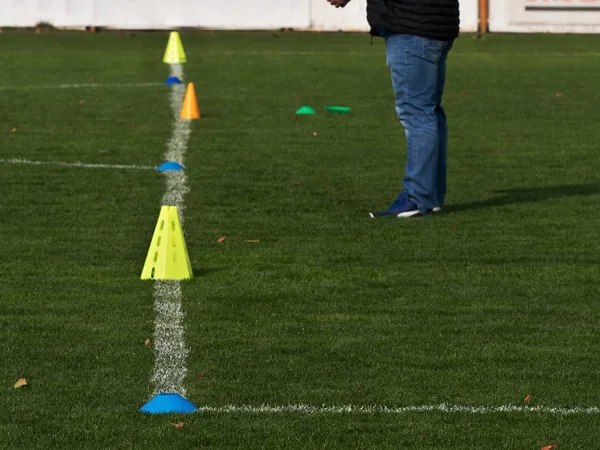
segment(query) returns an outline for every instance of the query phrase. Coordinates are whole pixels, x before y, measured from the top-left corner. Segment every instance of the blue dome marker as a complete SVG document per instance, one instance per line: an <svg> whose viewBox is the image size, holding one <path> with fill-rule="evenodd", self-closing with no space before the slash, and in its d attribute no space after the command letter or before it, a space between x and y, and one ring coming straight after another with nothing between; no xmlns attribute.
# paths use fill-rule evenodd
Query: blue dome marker
<svg viewBox="0 0 600 450"><path fill-rule="evenodd" d="M151 414L185 413L191 413L199 410L196 406L178 394L174 393L162 393L157 395L138 410L141 412Z"/></svg>
<svg viewBox="0 0 600 450"><path fill-rule="evenodd" d="M166 161L156 168L156 170L160 172L173 171L183 171L184 167L178 163L176 162L170 161Z"/></svg>
<svg viewBox="0 0 600 450"><path fill-rule="evenodd" d="M173 76L169 76L165 81L164 84L168 85L179 84L183 84L182 80L177 77Z"/></svg>

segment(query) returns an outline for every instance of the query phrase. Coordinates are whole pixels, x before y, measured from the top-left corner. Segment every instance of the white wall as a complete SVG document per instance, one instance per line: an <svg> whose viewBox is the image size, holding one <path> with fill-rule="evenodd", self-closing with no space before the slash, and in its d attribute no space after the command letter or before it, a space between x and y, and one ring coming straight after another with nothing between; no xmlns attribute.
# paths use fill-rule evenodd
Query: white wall
<svg viewBox="0 0 600 450"><path fill-rule="evenodd" d="M94 12L94 21L96 25L123 28L159 28L182 27L257 29L268 29L284 27L307 28L310 24L310 0L262 0L258 1L240 0L93 0L95 5Z"/></svg>
<svg viewBox="0 0 600 450"><path fill-rule="evenodd" d="M479 18L479 13L478 0L459 0L460 7L460 11L461 31L470 32L474 32L478 30Z"/></svg>
<svg viewBox="0 0 600 450"><path fill-rule="evenodd" d="M320 30L368 30L366 19L366 0L352 0L344 9L336 9L324 0L262 0L252 2L248 0L0 0L0 26L33 26L40 22L48 22L58 27L70 27L81 28L89 25L136 29L187 27L241 29L269 29L287 27L304 29L309 28ZM461 10L462 31L475 31L477 27L477 0L460 0Z"/></svg>
<svg viewBox="0 0 600 450"><path fill-rule="evenodd" d="M490 0L490 32L545 32L568 33L595 33L600 32L600 0Z"/></svg>
<svg viewBox="0 0 600 450"><path fill-rule="evenodd" d="M78 0L74 6L75 0L53 0L49 1L39 0L0 0L0 26L32 26L41 21L49 22L57 26L68 26L74 24L88 24L92 17L92 0Z"/></svg>
<svg viewBox="0 0 600 450"><path fill-rule="evenodd" d="M311 25L318 30L367 30L369 29L366 19L366 6L367 0L353 0L344 8L336 9L324 0L311 0ZM478 27L478 0L460 0L461 18L461 30L475 32Z"/></svg>
<svg viewBox="0 0 600 450"><path fill-rule="evenodd" d="M325 0L311 0L311 26L317 30L359 30L364 31L369 29L366 17L366 0L351 0L349 4L343 8L334 8Z"/></svg>
<svg viewBox="0 0 600 450"><path fill-rule="evenodd" d="M284 27L307 28L310 24L310 0L262 0L255 2L244 0L0 0L0 26L32 26L41 21L47 22L59 27L84 27L90 25L135 29L146 28L197 27L212 28L267 29Z"/></svg>

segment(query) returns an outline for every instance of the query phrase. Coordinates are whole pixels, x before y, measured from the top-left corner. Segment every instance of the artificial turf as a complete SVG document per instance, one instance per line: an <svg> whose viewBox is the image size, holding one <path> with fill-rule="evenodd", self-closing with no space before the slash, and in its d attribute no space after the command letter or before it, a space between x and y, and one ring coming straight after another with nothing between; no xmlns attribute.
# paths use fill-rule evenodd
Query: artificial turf
<svg viewBox="0 0 600 450"><path fill-rule="evenodd" d="M567 408L600 406L600 345L598 212L600 189L597 117L600 36L488 35L484 41L461 35L450 55L445 100L450 130L448 201L440 215L410 220L371 221L366 212L386 207L399 191L405 153L404 133L396 118L382 41L360 34L188 32L181 33L189 61L184 67L186 81L194 81L203 118L194 123L185 162L190 191L185 198L185 233L195 278L183 284L186 343L189 348L187 397L198 406L323 405L522 405L529 394L532 406ZM566 449L597 448L600 414L565 415L544 413L269 414L202 412L184 416L146 416L137 411L152 395L153 345L143 345L154 329L153 285L139 279L165 189L164 176L153 171L1 163L0 168L0 449L129 448L277 448L536 449L553 442ZM161 61L168 34L160 32L40 33L5 30L0 36L0 158L109 164L159 165L172 129L168 87L160 84L170 73ZM316 108L317 116L295 117L294 111L304 104ZM351 106L349 115L329 115L327 105ZM18 377L27 377L29 387L13 389Z"/></svg>

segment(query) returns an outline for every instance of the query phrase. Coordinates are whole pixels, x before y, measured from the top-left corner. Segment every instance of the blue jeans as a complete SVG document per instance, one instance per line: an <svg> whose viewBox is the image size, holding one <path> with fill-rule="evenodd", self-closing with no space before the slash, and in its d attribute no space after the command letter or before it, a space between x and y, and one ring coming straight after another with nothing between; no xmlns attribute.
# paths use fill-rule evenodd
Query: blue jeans
<svg viewBox="0 0 600 450"><path fill-rule="evenodd" d="M443 206L446 188L447 151L448 135L446 117L442 102L442 98L446 75L446 62L448 54L452 47L453 41L441 41L408 35L396 34L386 36L387 64L390 70L395 97L396 112L404 128L407 142L407 157L405 169L405 177L402 183L404 190L399 196L408 196L422 212L429 212L435 206Z"/></svg>

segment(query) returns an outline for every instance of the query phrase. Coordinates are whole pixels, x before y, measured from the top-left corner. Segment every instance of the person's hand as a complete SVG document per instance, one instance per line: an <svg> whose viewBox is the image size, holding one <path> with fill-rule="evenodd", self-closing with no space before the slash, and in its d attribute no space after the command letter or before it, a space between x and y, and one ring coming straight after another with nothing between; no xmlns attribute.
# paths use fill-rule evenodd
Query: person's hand
<svg viewBox="0 0 600 450"><path fill-rule="evenodd" d="M329 3L337 8L342 8L346 6L349 2L351 0L327 0Z"/></svg>

